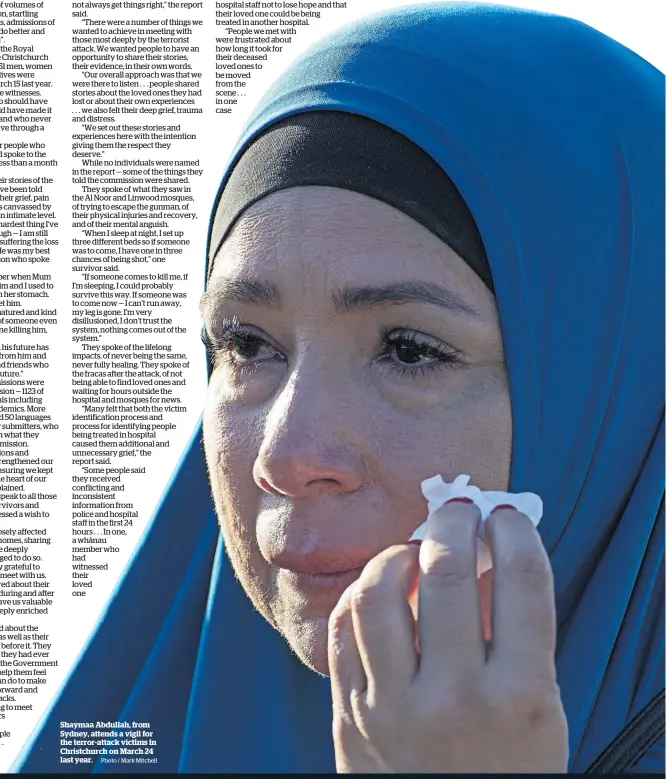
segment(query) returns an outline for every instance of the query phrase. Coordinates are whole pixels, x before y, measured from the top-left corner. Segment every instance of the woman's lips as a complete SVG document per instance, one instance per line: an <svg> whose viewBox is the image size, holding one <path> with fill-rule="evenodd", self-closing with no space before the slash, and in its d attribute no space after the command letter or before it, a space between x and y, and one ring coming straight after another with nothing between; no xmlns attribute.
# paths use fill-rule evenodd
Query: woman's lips
<svg viewBox="0 0 666 779"><path fill-rule="evenodd" d="M284 581L310 599L324 600L335 600L335 604L350 584L359 578L364 566L352 569L330 573L311 573L286 569L280 569L280 573Z"/></svg>

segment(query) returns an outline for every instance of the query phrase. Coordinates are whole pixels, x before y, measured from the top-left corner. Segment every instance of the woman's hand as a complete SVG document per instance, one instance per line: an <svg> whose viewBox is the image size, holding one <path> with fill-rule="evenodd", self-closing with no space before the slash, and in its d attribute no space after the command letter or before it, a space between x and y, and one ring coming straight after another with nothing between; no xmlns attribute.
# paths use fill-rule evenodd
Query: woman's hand
<svg viewBox="0 0 666 779"><path fill-rule="evenodd" d="M329 620L329 660L333 697L333 730L337 772L550 773L568 770L568 730L556 679L554 656L556 637L554 594L550 563L539 536L529 519L513 509L496 509L487 522L486 534L493 558L492 642L484 642L476 574L476 532L480 517L477 506L451 501L434 515L421 547L402 545L389 548L368 563L359 579L345 591ZM407 601L419 575L418 626Z"/></svg>

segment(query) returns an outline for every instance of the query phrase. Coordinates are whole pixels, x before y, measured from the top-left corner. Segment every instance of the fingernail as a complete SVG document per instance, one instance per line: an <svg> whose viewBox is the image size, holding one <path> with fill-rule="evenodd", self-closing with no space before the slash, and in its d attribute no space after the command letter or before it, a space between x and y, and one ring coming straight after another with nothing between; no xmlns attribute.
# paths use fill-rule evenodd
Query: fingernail
<svg viewBox="0 0 666 779"><path fill-rule="evenodd" d="M422 541L419 539L414 539L406 542L407 544L416 545L421 545Z"/></svg>
<svg viewBox="0 0 666 779"><path fill-rule="evenodd" d="M491 513L493 513L498 510L507 509L512 510L516 510L515 507L509 504L501 504L496 506L492 509Z"/></svg>
<svg viewBox="0 0 666 779"><path fill-rule="evenodd" d="M453 498L448 500L444 505L448 505L448 504L457 502L469 504L473 504L474 502L471 498L465 497L455 497Z"/></svg>

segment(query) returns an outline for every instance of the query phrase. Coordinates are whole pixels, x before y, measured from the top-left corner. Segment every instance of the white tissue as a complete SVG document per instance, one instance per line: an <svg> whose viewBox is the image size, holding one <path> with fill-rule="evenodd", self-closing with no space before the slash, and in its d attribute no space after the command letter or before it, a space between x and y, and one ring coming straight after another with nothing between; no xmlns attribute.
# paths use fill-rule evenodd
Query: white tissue
<svg viewBox="0 0 666 779"><path fill-rule="evenodd" d="M481 512L481 523L479 527L477 543L477 578L492 567L492 561L489 549L485 541L485 522L496 505L509 504L528 517L536 527L543 516L543 502L538 495L529 492L516 494L500 491L482 491L477 487L468 484L470 475L460 475L451 483L445 483L439 474L423 481L421 486L423 494L428 501L429 516L427 521L414 531L410 540L422 540L429 520L433 513L449 500L458 497L467 497L473 500Z"/></svg>

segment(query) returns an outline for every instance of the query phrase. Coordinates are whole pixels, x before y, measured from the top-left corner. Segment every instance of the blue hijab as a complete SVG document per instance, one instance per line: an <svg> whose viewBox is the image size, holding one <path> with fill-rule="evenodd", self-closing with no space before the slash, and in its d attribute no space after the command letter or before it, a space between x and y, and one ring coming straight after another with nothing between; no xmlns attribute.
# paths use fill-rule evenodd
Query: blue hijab
<svg viewBox="0 0 666 779"><path fill-rule="evenodd" d="M500 7L463 3L412 7L376 16L333 35L304 55L265 97L238 143L234 159L264 127L292 113L330 109L359 113L393 128L424 148L452 177L475 217L489 257L505 343L514 425L510 490L540 493L546 509L540 530L554 569L559 629L556 669L570 729L571 771L583 771L664 685L664 429L663 425L664 77L640 57L582 23L555 16ZM69 679L18 763L21 771L318 772L334 770L329 682L302 666L279 635L255 612L233 575L214 516L198 429L143 539ZM158 764L59 764L59 722L94 722L102 719L151 723ZM663 740L639 764L645 770L663 770Z"/></svg>

